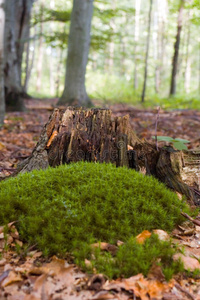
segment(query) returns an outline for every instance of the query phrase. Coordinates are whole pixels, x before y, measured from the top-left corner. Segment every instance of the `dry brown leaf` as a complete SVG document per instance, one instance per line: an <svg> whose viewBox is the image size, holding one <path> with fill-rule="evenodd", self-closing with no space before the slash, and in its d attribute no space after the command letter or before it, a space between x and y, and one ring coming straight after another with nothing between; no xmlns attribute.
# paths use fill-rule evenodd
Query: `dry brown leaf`
<svg viewBox="0 0 200 300"><path fill-rule="evenodd" d="M23 246L23 242L17 239L15 239L15 243L21 247Z"/></svg>
<svg viewBox="0 0 200 300"><path fill-rule="evenodd" d="M96 274L98 275L94 275L89 279L87 284L88 288L88 289L93 290L100 290L105 283L106 279L105 281L105 276L102 274Z"/></svg>
<svg viewBox="0 0 200 300"><path fill-rule="evenodd" d="M147 230L144 230L143 232L136 236L136 239L137 243L142 244L144 243L147 238L150 238L151 234L152 233Z"/></svg>
<svg viewBox="0 0 200 300"><path fill-rule="evenodd" d="M165 231L164 230L156 229L152 231L157 235L158 235L159 240L164 241L168 241L170 238L169 234Z"/></svg>
<svg viewBox="0 0 200 300"><path fill-rule="evenodd" d="M18 282L23 280L20 274L18 274L15 272L11 270L8 275L2 282L1 286L4 287L5 287L13 283Z"/></svg>
<svg viewBox="0 0 200 300"><path fill-rule="evenodd" d="M90 260L86 259L84 260L86 261L84 261L87 268L91 268L92 266L92 264Z"/></svg>
<svg viewBox="0 0 200 300"><path fill-rule="evenodd" d="M181 259L184 265L185 270L195 271L193 270L197 269L200 269L200 264L197 259L193 258L189 256L186 256L180 253L176 253L173 257L174 261L175 260Z"/></svg>
<svg viewBox="0 0 200 300"><path fill-rule="evenodd" d="M102 250L107 251L114 255L115 255L117 250L118 250L118 247L114 245L104 242L101 242L97 243L91 244L91 248L100 248Z"/></svg>
<svg viewBox="0 0 200 300"><path fill-rule="evenodd" d="M117 246L120 246L124 244L124 242L119 240L117 242Z"/></svg>
<svg viewBox="0 0 200 300"><path fill-rule="evenodd" d="M162 299L164 293L168 291L169 291L170 287L165 283L161 283L160 281L156 280L146 280L142 274L138 274L138 275L131 277L127 279L112 281L110 284L107 282L104 284L103 289L108 290L118 290L119 292L119 288L124 289L128 291L133 291L136 298L137 297L138 297L142 300L149 300L149 296L147 295L150 295L150 299L158 299L158 300Z"/></svg>
<svg viewBox="0 0 200 300"><path fill-rule="evenodd" d="M161 266L160 266L155 263L154 263L150 269L148 274L148 278L151 279L156 279L162 282L165 280L165 277L162 271L162 270Z"/></svg>

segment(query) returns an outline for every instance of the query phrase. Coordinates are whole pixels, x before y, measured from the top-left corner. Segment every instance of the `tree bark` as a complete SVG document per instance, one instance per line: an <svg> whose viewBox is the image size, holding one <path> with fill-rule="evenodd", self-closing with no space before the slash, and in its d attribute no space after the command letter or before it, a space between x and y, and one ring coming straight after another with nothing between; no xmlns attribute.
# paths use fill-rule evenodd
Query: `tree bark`
<svg viewBox="0 0 200 300"><path fill-rule="evenodd" d="M59 104L64 104L80 106L84 106L86 107L91 106L91 102L87 94L85 86L85 79L86 67L88 59L90 40L90 35L91 23L93 11L93 0L74 0L73 4L73 8L71 16L71 21L69 38L68 43L68 52L66 73L65 82L65 87L62 95L58 103Z"/></svg>
<svg viewBox="0 0 200 300"><path fill-rule="evenodd" d="M111 110L97 109L86 110L69 107L64 111L60 111L56 108L50 117L43 129L39 140L30 157L20 164L17 172L26 172L35 169L44 169L49 166L54 167L63 164L68 164L72 162L82 161L114 163L117 166L124 166L135 169L145 174L154 176L164 183L170 188L186 196L192 202L199 203L198 196L200 172L199 167L200 152L182 152L174 150L172 147L167 147L156 150L156 144L150 144L145 141L141 141L130 127L129 116L119 117L112 118Z"/></svg>
<svg viewBox="0 0 200 300"><path fill-rule="evenodd" d="M145 66L144 79L142 95L141 102L143 103L145 99L146 87L147 80L148 68L148 63L149 49L150 41L151 25L151 14L152 10L153 0L150 0L149 16L148 23L148 33L147 40L146 51L145 62Z"/></svg>
<svg viewBox="0 0 200 300"><path fill-rule="evenodd" d="M40 19L39 36L39 44L38 51L37 68L37 73L36 88L37 92L40 92L41 88L42 77L43 63L43 17L44 7L44 3L42 0L40 8Z"/></svg>
<svg viewBox="0 0 200 300"><path fill-rule="evenodd" d="M23 56L24 46L29 37L29 24L32 5L34 0L17 0L19 1L11 0L6 0L5 5L6 16L5 27L5 43L4 56L5 54L4 67L5 91L6 106L7 110L13 110L24 111L23 88L21 82L22 56Z"/></svg>
<svg viewBox="0 0 200 300"><path fill-rule="evenodd" d="M4 64L4 31L5 17L4 4L4 0L0 0L0 125L2 125L4 121L5 111L5 104L4 85L4 74L3 70Z"/></svg>
<svg viewBox="0 0 200 300"><path fill-rule="evenodd" d="M190 49L191 31L191 20L190 20L192 15L191 14L191 10L188 10L188 16L187 14L188 21L187 19L188 26L187 31L186 48L186 58L185 75L184 73L185 81L185 90L188 95L190 91L191 71L191 64L190 53ZM191 2L190 3L191 5Z"/></svg>
<svg viewBox="0 0 200 300"><path fill-rule="evenodd" d="M172 63L172 68L171 81L170 92L170 96L172 96L176 94L176 79L177 75L178 65L179 49L181 36L182 24L183 14L184 0L180 0L180 6L178 14L177 25L177 33L175 42L174 47L174 53Z"/></svg>
<svg viewBox="0 0 200 300"><path fill-rule="evenodd" d="M141 0L135 0L135 24L134 41L134 88L135 90L138 89L138 44L139 40L140 22L140 12Z"/></svg>

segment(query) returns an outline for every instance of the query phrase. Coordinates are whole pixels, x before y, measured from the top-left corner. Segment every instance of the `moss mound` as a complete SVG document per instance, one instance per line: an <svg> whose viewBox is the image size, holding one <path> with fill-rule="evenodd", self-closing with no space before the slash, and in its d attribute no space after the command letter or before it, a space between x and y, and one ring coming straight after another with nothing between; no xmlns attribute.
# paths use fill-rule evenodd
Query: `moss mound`
<svg viewBox="0 0 200 300"><path fill-rule="evenodd" d="M74 252L82 242L89 244L98 241L104 241L115 244L117 240L125 241L145 229L150 230L158 228L169 231L182 220L180 210L188 211L187 205L180 201L177 196L154 178L145 176L127 168L117 168L110 164L98 164L81 162L75 164L65 165L55 168L23 174L0 183L0 220L2 224L15 220L20 220L17 224L21 237L30 244L35 244L48 255L56 254L61 255L67 252Z"/></svg>

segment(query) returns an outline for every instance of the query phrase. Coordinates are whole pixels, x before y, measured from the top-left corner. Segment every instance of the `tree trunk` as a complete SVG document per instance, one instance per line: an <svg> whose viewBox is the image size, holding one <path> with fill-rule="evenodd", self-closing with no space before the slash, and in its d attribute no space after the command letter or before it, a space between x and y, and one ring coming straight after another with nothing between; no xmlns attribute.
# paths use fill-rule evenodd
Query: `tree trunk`
<svg viewBox="0 0 200 300"><path fill-rule="evenodd" d="M44 169L49 166L54 167L62 164L66 164L83 160L85 161L113 163L117 166L124 166L135 169L147 175L153 175L169 187L185 195L192 202L198 203L199 176L200 174L199 166L200 152L182 152L174 150L172 147L167 147L157 150L155 145L144 142L139 139L130 127L129 116L111 118L111 110L97 109L86 110L69 107L64 111L59 111L59 109L55 109L43 129L39 140L30 157L25 160L18 168L18 172L26 172L35 169Z"/></svg>
<svg viewBox="0 0 200 300"><path fill-rule="evenodd" d="M42 77L43 63L43 18L44 4L43 0L42 0L40 8L40 20L39 37L39 44L38 51L37 68L37 74L36 87L36 91L39 92L40 92L41 88Z"/></svg>
<svg viewBox="0 0 200 300"><path fill-rule="evenodd" d="M29 26L30 16L33 0L17 0L19 1L11 0L6 0L5 5L6 16L5 29L5 43L4 56L5 54L4 67L5 91L6 106L8 110L15 110L22 111L24 110L23 91L21 80L22 57L25 43L29 37Z"/></svg>
<svg viewBox="0 0 200 300"><path fill-rule="evenodd" d="M153 26L154 24L153 41L154 56L155 70L155 92L158 93L159 93L160 81L160 74L159 59L159 55L158 57L159 51L159 43L158 33L159 35L158 26L158 9L159 5L157 0L155 4L156 5L156 9L154 11Z"/></svg>
<svg viewBox="0 0 200 300"><path fill-rule="evenodd" d="M148 63L149 49L150 41L151 25L151 14L152 10L153 0L150 0L149 16L148 25L148 29L147 44L146 49L145 64L144 81L142 95L141 102L143 103L145 99L146 87L147 80L148 68Z"/></svg>
<svg viewBox="0 0 200 300"><path fill-rule="evenodd" d="M141 0L135 0L135 24L134 41L134 88L135 90L138 89L138 47L139 37L140 19L140 12Z"/></svg>
<svg viewBox="0 0 200 300"><path fill-rule="evenodd" d="M170 96L175 95L176 93L176 79L178 67L179 48L180 44L181 32L182 28L183 10L184 4L184 0L181 0L180 2L180 6L178 14L177 27L177 33L175 42L174 47L174 54L172 62L172 68L171 81L170 92Z"/></svg>
<svg viewBox="0 0 200 300"><path fill-rule="evenodd" d="M5 104L4 85L4 74L3 70L4 64L3 66L4 54L3 56L4 50L4 29L5 19L4 4L4 0L0 0L0 125L2 125L4 121L5 111Z"/></svg>
<svg viewBox="0 0 200 300"><path fill-rule="evenodd" d="M185 90L188 95L190 93L190 89L191 73L191 66L190 49L191 31L191 10L189 10L188 13L188 27L186 43L186 58L185 75L184 73L185 81Z"/></svg>
<svg viewBox="0 0 200 300"><path fill-rule="evenodd" d="M90 40L90 33L91 23L93 11L93 0L74 0L73 4L73 8L71 16L71 21L69 38L68 43L68 50L67 65L65 81L65 86L63 94L58 103L59 104L64 104L82 106L91 106L91 102L87 94L85 86L85 79L86 67L88 59Z"/></svg>

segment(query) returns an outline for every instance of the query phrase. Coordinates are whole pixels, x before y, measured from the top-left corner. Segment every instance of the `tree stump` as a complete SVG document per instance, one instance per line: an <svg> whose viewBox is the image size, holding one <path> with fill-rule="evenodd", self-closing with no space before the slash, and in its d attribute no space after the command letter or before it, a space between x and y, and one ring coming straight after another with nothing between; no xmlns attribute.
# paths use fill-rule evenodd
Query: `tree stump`
<svg viewBox="0 0 200 300"><path fill-rule="evenodd" d="M55 109L43 129L37 144L29 158L19 165L17 173L31 171L34 169L44 169L49 166L53 167L64 164L81 161L114 163L117 166L124 166L132 168L145 174L154 176L164 183L170 188L184 195L193 203L198 204L200 196L199 187L199 172L200 153L185 151L183 152L175 150L171 147L165 147L157 150L155 145L139 139L131 128L129 121L129 116L119 117L112 118L110 110L102 109L87 109L68 107L66 110L62 111L57 108Z"/></svg>

